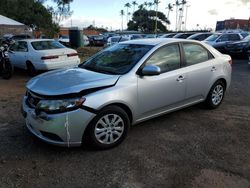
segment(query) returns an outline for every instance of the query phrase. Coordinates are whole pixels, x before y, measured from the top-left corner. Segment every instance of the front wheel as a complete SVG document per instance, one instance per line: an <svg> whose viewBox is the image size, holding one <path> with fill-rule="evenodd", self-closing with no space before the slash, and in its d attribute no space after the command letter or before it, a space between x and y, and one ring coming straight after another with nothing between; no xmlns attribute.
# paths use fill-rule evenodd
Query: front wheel
<svg viewBox="0 0 250 188"><path fill-rule="evenodd" d="M205 102L208 108L213 109L217 108L221 103L224 97L225 91L225 84L221 81L220 80L216 82L215 83L210 90L210 91Z"/></svg>
<svg viewBox="0 0 250 188"><path fill-rule="evenodd" d="M127 114L122 108L115 106L109 106L101 110L88 126L87 134L85 139L89 139L86 141L96 148L101 149L108 149L116 146L120 144L125 138L129 129L130 123L129 118Z"/></svg>

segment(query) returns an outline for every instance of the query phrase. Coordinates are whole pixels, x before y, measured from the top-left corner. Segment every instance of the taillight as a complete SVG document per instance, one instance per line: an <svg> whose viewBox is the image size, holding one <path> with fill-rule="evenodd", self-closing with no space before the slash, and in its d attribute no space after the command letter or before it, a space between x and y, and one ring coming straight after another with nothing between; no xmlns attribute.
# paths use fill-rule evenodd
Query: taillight
<svg viewBox="0 0 250 188"><path fill-rule="evenodd" d="M228 62L232 67L232 60L231 58Z"/></svg>
<svg viewBox="0 0 250 188"><path fill-rule="evenodd" d="M78 53L70 53L72 54L67 54L68 57L78 56Z"/></svg>
<svg viewBox="0 0 250 188"><path fill-rule="evenodd" d="M55 55L51 56L45 56L41 57L41 60L45 60L56 59L60 57L58 56Z"/></svg>

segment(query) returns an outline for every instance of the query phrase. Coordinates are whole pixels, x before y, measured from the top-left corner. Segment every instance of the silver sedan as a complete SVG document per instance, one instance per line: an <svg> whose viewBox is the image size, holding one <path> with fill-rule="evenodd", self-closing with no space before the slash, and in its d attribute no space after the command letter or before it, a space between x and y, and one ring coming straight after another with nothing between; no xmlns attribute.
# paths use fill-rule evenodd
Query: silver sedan
<svg viewBox="0 0 250 188"><path fill-rule="evenodd" d="M192 105L203 102L211 109L217 108L222 102L224 95L230 84L231 79L232 61L230 56L221 54L213 48L203 43L190 40L158 38L126 41L107 48L90 58L77 68L52 71L38 76L30 80L27 85L27 92L23 99L22 110L29 131L42 140L51 144L63 146L78 146L86 142L97 148L105 149L113 147L121 143L125 138L131 125Z"/></svg>

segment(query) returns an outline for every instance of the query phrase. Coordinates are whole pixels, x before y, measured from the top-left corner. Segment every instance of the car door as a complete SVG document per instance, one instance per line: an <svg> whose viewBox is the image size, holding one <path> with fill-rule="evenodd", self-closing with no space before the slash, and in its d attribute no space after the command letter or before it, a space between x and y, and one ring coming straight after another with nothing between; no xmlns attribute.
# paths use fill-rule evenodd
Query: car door
<svg viewBox="0 0 250 188"><path fill-rule="evenodd" d="M218 68L211 53L204 47L199 44L195 43L183 43L183 50L185 58L185 61L186 67L184 68L187 74L186 77L186 82L187 86L186 93L186 98L185 96L186 103L190 103L202 100L206 97L208 91L212 81L214 73Z"/></svg>
<svg viewBox="0 0 250 188"><path fill-rule="evenodd" d="M11 63L16 67L22 68L24 69L26 68L26 64L28 49L27 42L25 41L18 41L10 47L10 52L9 54Z"/></svg>
<svg viewBox="0 0 250 188"><path fill-rule="evenodd" d="M155 52L145 63L145 65L154 65L160 67L161 70L161 74L156 76L138 76L138 103L142 119L156 115L167 110L168 109L173 108L183 101L185 97L186 81L185 79L186 75L180 68L181 66L181 60L179 44L175 44L169 45L162 47Z"/></svg>

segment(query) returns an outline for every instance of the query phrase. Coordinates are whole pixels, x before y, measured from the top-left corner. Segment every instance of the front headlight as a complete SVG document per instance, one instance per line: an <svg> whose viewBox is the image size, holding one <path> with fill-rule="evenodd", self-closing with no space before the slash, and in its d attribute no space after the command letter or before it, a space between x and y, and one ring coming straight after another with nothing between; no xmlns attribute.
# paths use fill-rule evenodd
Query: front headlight
<svg viewBox="0 0 250 188"><path fill-rule="evenodd" d="M40 100L36 107L37 110L39 110L47 112L62 112L79 108L84 102L86 99L83 97L79 97L81 98L62 99L56 100Z"/></svg>

